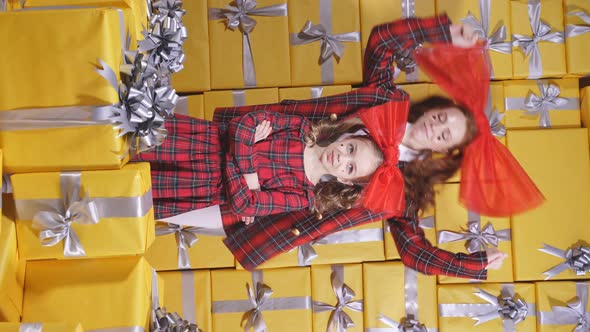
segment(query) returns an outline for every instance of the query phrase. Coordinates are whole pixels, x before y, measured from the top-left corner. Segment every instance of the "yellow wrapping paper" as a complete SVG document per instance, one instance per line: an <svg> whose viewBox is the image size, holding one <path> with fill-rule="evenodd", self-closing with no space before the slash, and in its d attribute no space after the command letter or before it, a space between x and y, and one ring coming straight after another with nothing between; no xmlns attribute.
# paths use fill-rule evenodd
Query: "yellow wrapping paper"
<svg viewBox="0 0 590 332"><path fill-rule="evenodd" d="M565 260L539 251L546 244L564 250L581 240L590 239L590 228L586 222L580 222L580 217L590 215L590 208L587 203L590 199L590 183L588 137L587 129L557 129L553 130L509 131L507 139L508 147L546 198L546 202L537 209L512 217L512 239L515 280L542 280L546 277L542 272L551 269ZM589 278L585 276L577 277L573 271L567 270L552 278L555 279Z"/></svg>
<svg viewBox="0 0 590 332"><path fill-rule="evenodd" d="M429 226L435 224L435 214L434 207L432 207L427 210L420 213L420 225L424 231L426 239L432 244L436 244L436 232L435 228ZM385 231L384 238L385 256L387 260L395 260L400 259L400 255L397 249L397 247L393 238L391 235L388 222L385 219L383 222Z"/></svg>
<svg viewBox="0 0 590 332"><path fill-rule="evenodd" d="M532 55L526 56L520 47L514 47L512 52L513 74L513 78L560 77L566 73L565 48L565 43L556 43L545 41L539 41L538 46L541 54L542 72L541 76L530 77L529 65ZM517 34L529 36L533 36L529 15L527 9L529 3L525 0L515 0L510 1L511 13L511 22L510 22L512 34ZM564 32L562 0L541 0L540 20L550 26L552 32Z"/></svg>
<svg viewBox="0 0 590 332"><path fill-rule="evenodd" d="M311 271L312 297L313 302L321 302L334 307L338 307L339 302L333 289L332 274L342 277L341 281L347 286L354 291L355 295L350 301L352 307L359 306L354 302L363 301L363 277L361 264L346 264L344 265L326 265L312 266ZM334 311L329 310L327 311L313 313L313 331L330 331L327 329ZM363 315L362 311L353 310L349 307L344 306L342 311L352 319L354 326L346 330L348 332L363 332ZM338 321L335 317L334 322ZM345 305L345 303L340 304Z"/></svg>
<svg viewBox="0 0 590 332"><path fill-rule="evenodd" d="M361 52L359 9L359 2L355 0L324 0L320 1L308 0L290 0L289 5L289 32L292 37L290 50L291 62L291 73L292 85L297 86L305 85L352 84L361 83L363 74ZM352 33L350 37L356 37L356 41L343 41L344 50L341 58L330 57L324 62L320 60L321 51L323 42L319 40L301 45L294 45L293 36L297 36L308 20L314 25L321 24L327 32L335 37L340 34L348 34Z"/></svg>
<svg viewBox="0 0 590 332"><path fill-rule="evenodd" d="M49 323L41 323L42 332L84 332L84 330L80 324L70 323L58 323L53 322ZM29 323L0 323L0 332L20 332L21 325L31 324Z"/></svg>
<svg viewBox="0 0 590 332"><path fill-rule="evenodd" d="M581 106L581 117L582 125L585 129L586 128L590 127L590 87L585 87L580 90ZM590 135L589 138L590 140Z"/></svg>
<svg viewBox="0 0 590 332"><path fill-rule="evenodd" d="M140 217L104 217L96 224L84 224L72 223L72 228L76 233L86 253L86 257L101 257L106 256L143 254L153 241L154 237L154 218L149 193L151 189L150 169L148 163L132 163L117 171L95 171L81 172L81 193L85 193L91 198L119 198L123 197L134 198L141 197L147 202L139 210L144 214ZM58 199L62 198L60 182L60 173L33 173L15 175L11 177L19 217L16 223L20 257L27 260L36 259L64 258L64 246L63 241L51 247L43 247L38 236L38 231L33 228L32 219L24 219L18 207L21 203L28 215L33 216L36 211L28 211L24 204L31 200L37 200ZM108 201L104 204L112 204Z"/></svg>
<svg viewBox="0 0 590 332"><path fill-rule="evenodd" d="M403 84L396 86L400 89L408 93L411 103L415 103L427 98L433 94L432 88L433 84L425 83L419 83L415 84ZM434 93L436 92L438 91L434 91Z"/></svg>
<svg viewBox="0 0 590 332"><path fill-rule="evenodd" d="M203 332L212 332L211 313L211 279L209 270L203 270L201 271L174 271L157 273L164 283L165 295L162 301L168 312L177 312L183 319L192 323L196 323Z"/></svg>
<svg viewBox="0 0 590 332"><path fill-rule="evenodd" d="M17 254L17 242L16 231L14 221L6 216L2 216L0 223L2 224L2 232L0 232L0 321L13 322L19 322L22 311L23 299L24 273L25 262L19 262Z"/></svg>
<svg viewBox="0 0 590 332"><path fill-rule="evenodd" d="M200 95L190 95L179 98L177 105L175 109L175 114L180 114L202 119L206 119L204 105L204 97L201 93ZM211 118L207 118L207 120L211 120Z"/></svg>
<svg viewBox="0 0 590 332"><path fill-rule="evenodd" d="M437 218L436 222L437 232L446 231L450 231L458 233L468 229L468 222L477 220L476 215L470 217L467 209L462 206L458 201L459 193L459 184L445 184L438 187L436 198L436 214ZM498 249L503 252L509 254L502 266L500 270L489 270L486 282L513 282L512 259L511 255L512 251L511 241L503 239L498 242ZM480 231L483 231L487 224L491 224L496 233L501 237L510 236L510 218L496 218L484 216L479 216ZM460 241L445 243L438 243L439 248L453 252L467 252L465 239ZM438 276L439 283L466 283L471 281L469 279L444 276Z"/></svg>
<svg viewBox="0 0 590 332"><path fill-rule="evenodd" d="M305 100L313 98L324 97L350 92L352 87L349 85L340 85L338 86L329 86L307 87L287 88L283 88L279 89L279 101L288 100Z"/></svg>
<svg viewBox="0 0 590 332"><path fill-rule="evenodd" d="M364 55L372 28L377 25L384 23L388 23L406 17L402 10L402 4L403 0L362 0L360 4L361 30L362 39L363 55ZM414 17L430 17L435 15L435 0L420 0L414 2ZM399 83L408 82L406 74L402 71L394 81ZM423 72L419 70L417 82L421 82L430 81Z"/></svg>
<svg viewBox="0 0 590 332"><path fill-rule="evenodd" d="M536 300L535 293L535 285L530 283L500 284L494 284L466 285L442 285L438 287L439 319L439 332L473 332L507 332L502 325L502 319L498 318L482 323L477 326L473 326L477 321L470 317L444 317L445 310L443 306L450 304L490 304L473 293L480 289L495 296L499 296L502 292L502 285L510 286L513 285L513 291L516 298L520 298L530 305L534 305ZM534 309L523 321L517 324L515 330L510 329L507 331L522 332L536 332L536 319Z"/></svg>
<svg viewBox="0 0 590 332"><path fill-rule="evenodd" d="M221 107L244 106L277 103L278 101L278 88L267 88L265 89L235 90L233 91L213 91L204 93L205 117L207 119L212 119L216 107Z"/></svg>
<svg viewBox="0 0 590 332"><path fill-rule="evenodd" d="M187 13L183 18L183 22L187 30L188 36L183 45L183 49L186 57L183 70L172 75L172 86L179 92L186 93L191 92L206 91L211 89L210 82L209 40L207 17L207 1L183 1L183 7Z"/></svg>
<svg viewBox="0 0 590 332"><path fill-rule="evenodd" d="M397 322L398 322L407 315L405 302L406 294L405 289L406 267L400 262L381 262L379 263L367 263L363 264L364 313L365 331L375 328L384 328L389 326L379 320L380 314L384 315ZM414 314L418 321L426 326L429 330L437 327L436 277L432 276L427 276L416 272L417 282L412 284L416 286L416 301L418 312Z"/></svg>
<svg viewBox="0 0 590 332"><path fill-rule="evenodd" d="M482 17L480 11L480 0L436 0L436 9L438 14L446 13L454 24L460 24L462 19L466 18L469 12L481 23ZM506 38L502 41L509 44L505 45L510 50L511 35L510 18L510 0L492 0L490 5L488 35L484 38L489 38L503 24L506 30ZM511 53L501 53L490 49L489 54L491 59L493 70L493 79L510 79L512 76L512 57Z"/></svg>
<svg viewBox="0 0 590 332"><path fill-rule="evenodd" d="M261 313L269 331L281 331L286 332L311 331L312 327L311 293L310 274L309 268L286 268L270 270L250 272L233 270L211 270L212 290L212 311L213 331L235 332L244 330L240 323L245 312L253 308L249 300L246 285L252 286L253 274L258 274L256 278L272 289L273 292L269 299L274 299L272 304L263 305ZM296 309L284 310L279 308L285 307L282 301L289 300L285 298L290 298L294 301L303 302L293 306L299 308L307 306L307 309ZM235 304L237 308L229 308Z"/></svg>
<svg viewBox="0 0 590 332"><path fill-rule="evenodd" d="M567 72L571 75L588 75L590 72L590 59L584 55L590 53L590 32L585 32L585 33L575 36L565 38L566 50ZM588 28L589 24L576 15L567 15L572 10L580 10L585 11L586 14L590 14L590 2L583 0L564 0L564 7L565 11L564 16L566 28L567 30L567 25L574 25Z"/></svg>
<svg viewBox="0 0 590 332"><path fill-rule="evenodd" d="M537 80L514 80L504 82L505 104L506 113L505 120L507 129L529 129L540 128L541 122L540 113L533 115L527 115L524 107L523 102L531 92L540 97L541 95ZM541 80L540 82L556 85L560 90L559 97L568 99L568 103L558 109L550 106L548 111L549 115L551 128L571 128L580 126L580 106L578 84L578 79L563 79ZM518 98L521 101L515 102Z"/></svg>
<svg viewBox="0 0 590 332"><path fill-rule="evenodd" d="M216 236L210 236L197 234L198 240L193 246L187 249L190 265L192 269L205 268L234 267L234 257L222 241L224 237ZM178 246L175 233L159 236L158 235L148 251L146 257L150 263L158 271L174 270L181 269L178 262Z"/></svg>
<svg viewBox="0 0 590 332"><path fill-rule="evenodd" d="M578 322L567 318L568 324L557 325L559 324L547 324L550 322L545 322L544 316L548 314L551 315L553 307L565 307L570 303L579 298L578 287L581 290L588 287L588 281L583 281L571 282L564 281L560 282L540 282L536 283L537 308L538 312L537 327L537 332L568 332L575 331ZM589 308L588 298L583 304L583 308ZM586 317L588 317L588 310L586 310ZM558 315L563 316L563 312Z"/></svg>
<svg viewBox="0 0 590 332"><path fill-rule="evenodd" d="M87 330L137 326L149 331L151 303L152 269L144 258L136 256L117 258L74 260L63 261L49 260L28 262L23 311L23 322L45 322L58 321L68 323L81 323Z"/></svg>
<svg viewBox="0 0 590 332"><path fill-rule="evenodd" d="M234 32L226 27L226 20L208 19L211 74L211 89L231 89L249 86L266 87L289 86L291 83L289 57L288 16L263 16L248 14L257 23L249 35L255 71L256 81L254 85L247 85L244 79L243 70L243 38L241 30L237 27ZM274 5L286 4L286 0L258 0L256 8L259 9ZM232 2L231 0L207 0L209 11L213 8L224 8Z"/></svg>

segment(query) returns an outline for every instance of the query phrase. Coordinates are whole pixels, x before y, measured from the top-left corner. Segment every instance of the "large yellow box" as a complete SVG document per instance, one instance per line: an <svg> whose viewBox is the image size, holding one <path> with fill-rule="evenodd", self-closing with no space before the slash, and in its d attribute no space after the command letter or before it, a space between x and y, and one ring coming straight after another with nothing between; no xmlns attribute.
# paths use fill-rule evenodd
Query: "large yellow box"
<svg viewBox="0 0 590 332"><path fill-rule="evenodd" d="M2 225L2 230L0 233L0 321L11 322L19 322L22 313L25 261L20 262L17 253L17 239L14 221L7 216L3 215L0 221Z"/></svg>
<svg viewBox="0 0 590 332"><path fill-rule="evenodd" d="M590 213L590 207L587 203L590 199L590 174L588 138L587 129L556 129L552 130L508 131L507 142L510 150L546 198L546 202L537 209L518 215L513 216L511 221L514 270L515 281L542 280L546 277L543 273L564 261L564 259L538 251L546 244L564 250L581 240L590 239L590 228L587 223L582 222ZM576 275L573 271L568 270L557 275L553 279L577 279L585 277Z"/></svg>
<svg viewBox="0 0 590 332"><path fill-rule="evenodd" d="M429 0L412 1L413 5L409 16L407 10L404 12L404 0L364 0L360 2L361 33L363 52L364 56L366 49L370 34L374 26L385 23L408 17L430 17L435 15L435 0ZM413 73L408 77L405 72L399 71L396 67L396 75L395 82L399 83L408 82L421 82L430 81L424 72L419 69L417 76Z"/></svg>
<svg viewBox="0 0 590 332"><path fill-rule="evenodd" d="M492 246L493 240L497 239L497 249L509 255L499 270L489 270L486 282L513 282L513 277L511 253L512 253L510 223L510 218L495 218L471 213L458 202L460 184L445 184L438 187L436 198L436 223L438 238L438 247L451 252L467 252L468 242L476 252L486 249L481 245ZM451 283L468 283L470 279L449 277L440 275L438 279L440 284ZM475 236L479 234L485 238L471 242L464 239L449 243L443 240L458 239L466 236L465 231ZM449 231L456 234L449 236Z"/></svg>
<svg viewBox="0 0 590 332"><path fill-rule="evenodd" d="M489 53L492 64L492 79L510 79L512 76L512 57L511 53L512 49L511 41L510 10L509 0L500 0L488 1L490 4L489 10L482 21L481 4L486 1L474 0L436 0L436 9L439 14L446 13L454 24L460 24L470 14L479 22L473 27L486 29L486 36L482 35L483 39L489 39L493 35L499 33L503 28L505 32L504 39L499 38L487 42L491 42ZM499 53L498 49L504 51ZM487 23L488 27L483 25ZM486 10L489 8L482 7Z"/></svg>
<svg viewBox="0 0 590 332"><path fill-rule="evenodd" d="M197 95L190 95L179 98L175 110L174 109L175 114L180 114L202 119L212 120L212 118L206 118L205 114L204 103L204 95L201 94Z"/></svg>
<svg viewBox="0 0 590 332"><path fill-rule="evenodd" d="M439 319L439 327L441 332L495 332L499 331L536 332L535 285L531 283L522 283L512 284L506 283L501 284L461 285L442 285L438 287ZM491 315L498 312L497 302L491 304L492 299L497 300L502 294L515 300L520 299L526 303L527 312L521 316L524 320L512 326L507 329L503 328L503 319L498 315ZM491 319L487 321L480 318L482 322L476 326L478 320L474 317L482 317L487 314ZM487 301L476 295L477 293L489 295L491 301Z"/></svg>
<svg viewBox="0 0 590 332"><path fill-rule="evenodd" d="M143 254L154 240L154 217L152 203L150 169L148 163L132 163L116 171L96 171L80 172L79 179L61 186L59 182L66 179L58 173L41 173L19 174L11 176L17 210L17 219L16 223L20 257L27 260L38 259L64 258L64 242L48 247L42 246L38 230L34 229L32 222L34 215L42 211L50 211L63 214L64 197L62 190L67 190L70 194L79 187L81 197L88 197L97 205L99 222L95 224L80 224L73 220L71 225L88 257L96 257Z"/></svg>
<svg viewBox="0 0 590 332"><path fill-rule="evenodd" d="M219 107L233 107L268 104L276 103L279 101L278 96L278 88L267 88L263 89L252 89L244 90L222 91L213 91L204 93L205 119L212 119L215 109Z"/></svg>
<svg viewBox="0 0 590 332"><path fill-rule="evenodd" d="M590 13L590 2L583 0L564 0L566 33L565 40L566 50L567 72L571 75L580 75L585 76L590 73L590 59L584 55L590 53L590 34L588 30L589 23L587 18ZM566 32L571 29L580 29L585 32L579 34L577 33L569 35ZM587 15L585 20L578 15L570 15L573 13ZM570 10L572 8L577 10Z"/></svg>
<svg viewBox="0 0 590 332"><path fill-rule="evenodd" d="M432 207L427 210L420 213L419 225L424 232L426 240L433 244L436 244L435 215L434 207ZM388 221L384 219L383 223L384 227L384 236L385 256L387 260L395 260L400 259L400 255L395 242L391 234L390 226Z"/></svg>
<svg viewBox="0 0 590 332"><path fill-rule="evenodd" d="M288 100L306 100L308 99L325 97L350 92L351 90L351 85L338 85L336 86L328 86L306 87L287 88L283 88L279 89L279 101Z"/></svg>
<svg viewBox="0 0 590 332"><path fill-rule="evenodd" d="M545 128L549 127L554 128L571 128L580 126L580 103L578 85L578 79L568 79L538 80L516 80L504 82L505 106L505 114L506 127L509 129L526 129ZM534 104L536 106L528 109L526 105L527 98L535 98ZM541 105L541 99L546 103ZM527 110L533 114L527 114ZM549 118L549 121L543 120Z"/></svg>
<svg viewBox="0 0 590 332"><path fill-rule="evenodd" d="M513 78L523 78L533 79L543 77L560 77L566 74L565 47L563 40L564 23L562 1L560 0L540 0L540 22L543 22L549 26L550 30L547 35L558 32L562 35L555 38L557 42L552 42L540 39L537 43L540 56L539 59L540 66L531 72L531 63L537 63L534 59L535 51L528 55L519 47L513 48ZM538 26L541 31L540 23L531 22L529 18L530 17L529 10L533 11L527 0L515 0L510 1L511 13L511 26L512 34L526 36L526 39L533 38L533 31L531 26Z"/></svg>
<svg viewBox="0 0 590 332"><path fill-rule="evenodd" d="M227 19L212 19L211 10L215 8L225 8L229 5L235 5L231 0L208 0L209 16L208 24L209 28L210 61L211 69L211 89L232 89L246 87L268 87L289 86L291 82L290 72L287 6L286 0L258 0L255 9L259 10L271 6L283 6L273 15L246 14L250 19L255 21L255 25L249 34L249 38L245 38L240 27L232 30L227 27ZM255 82L246 82L243 58L247 54L250 46L255 74ZM228 15L237 16L233 13Z"/></svg>
<svg viewBox="0 0 590 332"><path fill-rule="evenodd" d="M587 315L589 305L588 290L589 283L586 281L569 282L564 281L560 282L539 282L536 284L537 308L538 313L537 326L537 331L542 332L561 332L580 331L578 323L587 322L587 318L582 318L582 321L578 321L578 314L583 317ZM569 304L570 305L576 306L577 310L567 308ZM580 312L584 309L584 313ZM580 301L577 303L573 302Z"/></svg>
<svg viewBox="0 0 590 332"><path fill-rule="evenodd" d="M289 0L289 30L291 43L290 48L292 86L309 85L356 84L361 83L363 78L360 31L359 8L359 2L354 0L322 1L306 0ZM340 43L343 48L343 52L341 58L336 54L321 60L324 48L328 46L328 41L322 39L318 32L302 33L307 21L311 23L310 28L314 25L321 25L328 36L332 35L336 39L335 44ZM305 42L313 38L319 39L309 42Z"/></svg>
<svg viewBox="0 0 590 332"><path fill-rule="evenodd" d="M164 284L165 294L162 301L168 312L176 312L185 320L191 323L196 323L203 332L212 332L211 313L211 279L209 270L202 270L200 271L176 271L162 272L158 273Z"/></svg>
<svg viewBox="0 0 590 332"><path fill-rule="evenodd" d="M248 324L246 318L251 314L253 318L256 314L265 323L269 331L282 331L287 332L312 331L311 291L310 274L309 268L301 267L299 268L289 268L250 272L233 270L211 270L212 290L212 309L213 331L231 332L244 330L243 324ZM255 311L252 300L249 300L247 287L253 288L257 284L260 291L252 290L255 298L262 298L258 293L264 289L268 292L269 287L272 293L269 297L264 297L264 301L258 301L260 311Z"/></svg>
<svg viewBox="0 0 590 332"><path fill-rule="evenodd" d="M0 323L0 332L19 332L26 331L30 331L26 328L38 328L43 332L84 332L84 330L80 324L70 323L60 323L53 322L49 323ZM36 330L29 330L32 331L38 331Z"/></svg>

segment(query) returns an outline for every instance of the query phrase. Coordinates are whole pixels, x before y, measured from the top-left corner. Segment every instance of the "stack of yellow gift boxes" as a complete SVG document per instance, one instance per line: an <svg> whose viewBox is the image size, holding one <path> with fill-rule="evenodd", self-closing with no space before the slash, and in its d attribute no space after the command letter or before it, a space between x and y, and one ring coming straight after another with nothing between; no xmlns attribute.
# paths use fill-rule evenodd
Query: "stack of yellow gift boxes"
<svg viewBox="0 0 590 332"><path fill-rule="evenodd" d="M103 332L176 331L282 331L448 332L477 331L590 331L590 227L590 159L589 155L590 91L590 69L590 2L584 0L291 0L29 0L0 0L0 25L6 50L0 53L0 146L2 153L4 203L0 228L0 323L0 331L99 331ZM454 23L464 22L475 27L488 46L493 69L487 110L493 134L511 151L547 198L537 210L506 218L491 218L465 209L457 202L460 174L437 188L436 207L421 214L420 223L429 242L452 252L475 252L492 246L509 255L500 270L489 270L486 282L423 275L403 266L386 222L373 223L336 233L280 255L251 272L242 269L219 238L199 229L154 221L149 164L128 162L129 156L152 147L164 138L161 129L171 112L212 120L215 108L274 103L287 99L309 99L349 92L362 84L362 59L372 26L403 18L432 16L446 12ZM420 70L395 69L395 83L415 101L443 92ZM140 128L131 126L135 121L146 125Z"/></svg>

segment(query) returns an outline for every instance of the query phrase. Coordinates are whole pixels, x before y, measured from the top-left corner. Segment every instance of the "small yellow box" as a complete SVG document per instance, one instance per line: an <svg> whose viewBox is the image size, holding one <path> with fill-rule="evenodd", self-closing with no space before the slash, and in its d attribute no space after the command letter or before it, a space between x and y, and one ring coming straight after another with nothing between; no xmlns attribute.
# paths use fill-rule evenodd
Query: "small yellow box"
<svg viewBox="0 0 590 332"><path fill-rule="evenodd" d="M564 0L566 34L565 39L566 51L567 71L569 75L584 76L590 74L590 59L585 55L590 53L590 34L588 31L589 22L585 21L578 15L572 15L574 12L582 15L590 15L590 2L583 0ZM581 29L583 32L579 34L577 33L568 35L567 31L571 29Z"/></svg>
<svg viewBox="0 0 590 332"><path fill-rule="evenodd" d="M588 292L589 282L580 280L575 282L570 281L550 282L540 282L536 283L537 309L538 313L537 326L537 331L542 332L563 332L580 331L579 324L588 321L583 317L580 322L578 319L578 310L582 309L586 309L585 317L587 314L589 303ZM575 306L574 301L580 300L578 309L576 310L568 308L568 304ZM586 300L585 303L580 301Z"/></svg>
<svg viewBox="0 0 590 332"><path fill-rule="evenodd" d="M254 105L271 104L279 102L278 95L278 88L266 88L264 89L252 89L244 90L222 91L212 91L204 93L205 117L207 119L212 119L215 109L219 107L234 107Z"/></svg>

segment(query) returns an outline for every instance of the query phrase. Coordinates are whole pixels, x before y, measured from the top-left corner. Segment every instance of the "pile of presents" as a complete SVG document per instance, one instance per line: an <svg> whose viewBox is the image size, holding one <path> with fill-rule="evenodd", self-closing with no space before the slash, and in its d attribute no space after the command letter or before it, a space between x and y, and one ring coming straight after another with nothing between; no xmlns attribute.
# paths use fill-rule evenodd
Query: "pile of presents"
<svg viewBox="0 0 590 332"><path fill-rule="evenodd" d="M587 127L590 123L590 88L583 76L590 74L590 1L581 0L177 0L0 0L0 29L5 48L0 53L0 143L2 154L4 202L0 235L0 331L99 331L103 332L176 331L431 331L587 331L590 327L589 297L590 240L590 163ZM493 132L512 152L548 199L539 209L509 218L491 218L465 210L457 201L460 174L438 188L435 209L424 212L420 222L429 241L450 252L477 251L491 245L510 255L500 270L490 270L484 283L448 277L425 276L404 267L385 223L372 223L338 233L281 255L251 273L240 268L219 238L202 234L200 230L156 222L153 217L149 164L128 162L130 155L153 147L165 138L165 122L174 112L211 120L215 107L273 103L286 99L306 99L348 92L362 83L362 57L372 26L402 18L432 16L445 11L453 22L469 22L487 39L493 70L488 112ZM397 68L395 82L415 100L443 92L420 71Z"/></svg>

